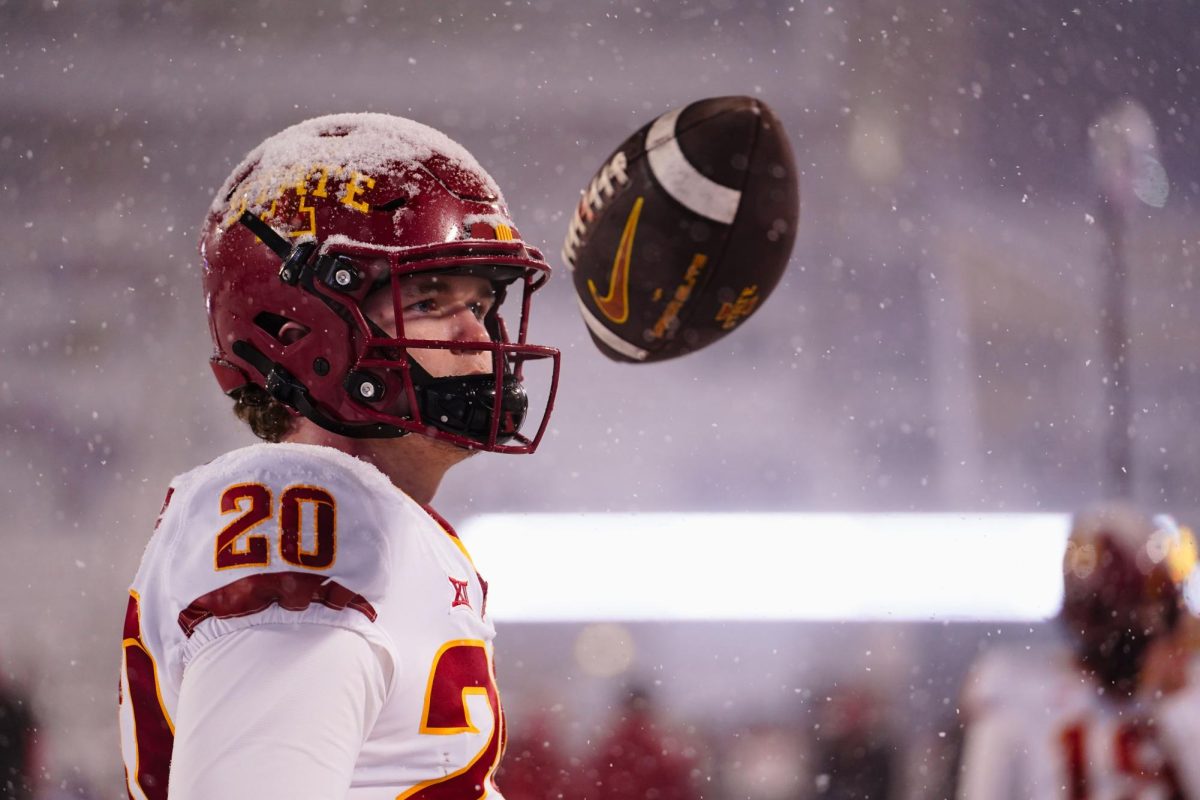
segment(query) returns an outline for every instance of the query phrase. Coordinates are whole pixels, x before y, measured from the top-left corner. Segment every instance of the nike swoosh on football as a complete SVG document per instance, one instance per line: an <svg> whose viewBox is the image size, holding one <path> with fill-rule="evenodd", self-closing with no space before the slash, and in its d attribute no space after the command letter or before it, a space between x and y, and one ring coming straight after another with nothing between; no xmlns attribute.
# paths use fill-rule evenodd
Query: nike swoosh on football
<svg viewBox="0 0 1200 800"><path fill-rule="evenodd" d="M629 311L628 292L633 241L644 199L638 196L627 219L614 260L607 294L601 297L593 281L588 280L588 287L599 311L608 319L614 323L621 324L627 321Z"/></svg>

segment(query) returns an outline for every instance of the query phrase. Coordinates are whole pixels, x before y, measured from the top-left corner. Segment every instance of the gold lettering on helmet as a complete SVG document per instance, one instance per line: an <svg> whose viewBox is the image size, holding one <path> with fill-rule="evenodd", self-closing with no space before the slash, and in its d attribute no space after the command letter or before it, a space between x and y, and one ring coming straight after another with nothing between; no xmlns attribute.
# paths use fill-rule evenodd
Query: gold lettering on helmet
<svg viewBox="0 0 1200 800"><path fill-rule="evenodd" d="M240 203L230 205L230 214L221 222L221 227L227 228L236 222L247 207L247 199L244 193L240 198Z"/></svg>
<svg viewBox="0 0 1200 800"><path fill-rule="evenodd" d="M374 188L376 182L373 178L358 172L353 172L350 180L346 185L345 192L341 200L343 204L358 211L366 213L371 209L368 203L355 199L366 190L358 182L365 178L366 189Z"/></svg>
<svg viewBox="0 0 1200 800"><path fill-rule="evenodd" d="M316 228L315 211L313 207L306 204L305 197L300 195L298 211L307 215L309 222L307 229L299 229L288 233L289 237L299 237L308 234L316 235Z"/></svg>
<svg viewBox="0 0 1200 800"><path fill-rule="evenodd" d="M319 170L320 176L317 185L313 191L313 196L323 198L327 197L326 186L328 175L328 169L323 166L316 166L313 171ZM311 171L307 177L313 174Z"/></svg>
<svg viewBox="0 0 1200 800"><path fill-rule="evenodd" d="M298 197L307 196L310 180L315 176L319 176L316 185L312 191L312 196L324 198L328 196L326 189L329 171L327 167L319 164L297 167L295 171L295 192Z"/></svg>
<svg viewBox="0 0 1200 800"><path fill-rule="evenodd" d="M302 199L307 193L307 184L310 173L307 168L300 166L294 171L295 183L295 194Z"/></svg>
<svg viewBox="0 0 1200 800"><path fill-rule="evenodd" d="M261 214L261 218L265 220L277 216L279 206L279 202L284 196L288 189L288 180L282 182L271 186L270 196L271 202L269 208L265 213Z"/></svg>
<svg viewBox="0 0 1200 800"><path fill-rule="evenodd" d="M298 166L270 175L256 175L240 187L238 194L230 199L226 215L220 224L224 228L231 227L247 209L266 220L275 217L281 210L280 200L293 191L298 201L298 213L307 217L307 226L301 230L289 231L288 236L295 237L316 233L315 205L311 205L307 198L329 198L328 181L331 172L339 177L347 170L320 164L312 164L305 166ZM370 205L361 199L362 194L376 186L375 179L363 173L353 172L339 201L350 208L365 213L370 211Z"/></svg>

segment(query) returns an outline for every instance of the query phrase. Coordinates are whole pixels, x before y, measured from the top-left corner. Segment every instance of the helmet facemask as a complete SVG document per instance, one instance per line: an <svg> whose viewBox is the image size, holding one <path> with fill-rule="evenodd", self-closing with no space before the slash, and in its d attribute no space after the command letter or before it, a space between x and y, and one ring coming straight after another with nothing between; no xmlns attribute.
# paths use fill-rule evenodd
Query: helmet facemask
<svg viewBox="0 0 1200 800"><path fill-rule="evenodd" d="M462 242L394 250L340 240L319 246L314 242L300 243L284 257L279 279L317 298L332 314L327 325L345 325L351 355L338 389L354 408L358 424L343 421L322 397L329 391L310 384L336 379L335 359L317 356L311 360L314 381L306 384L283 364L264 370L268 392L327 430L355 438L388 438L415 432L467 448L509 453L533 452L544 433L557 384L559 357L557 349L525 343L532 294L548 280L549 267L520 242ZM492 286L493 300L480 322L487 333L486 340L418 338L405 329L405 287L427 276L434 282L450 282L449 276L469 276ZM520 433L530 408L524 383L526 363L544 360L550 367L548 396L533 436ZM471 353L486 354L487 367L480 358L467 374L432 374L421 361L438 351L452 351L459 361ZM500 310L502 302L519 287L521 305L517 341L512 342ZM248 213L240 221L266 243L275 231ZM382 317L367 311L378 292L391 313ZM285 348L299 347L307 333Z"/></svg>

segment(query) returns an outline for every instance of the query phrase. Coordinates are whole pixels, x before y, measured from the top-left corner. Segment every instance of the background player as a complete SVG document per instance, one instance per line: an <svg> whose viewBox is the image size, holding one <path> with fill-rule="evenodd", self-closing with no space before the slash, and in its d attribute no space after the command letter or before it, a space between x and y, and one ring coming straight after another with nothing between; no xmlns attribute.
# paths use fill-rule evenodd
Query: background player
<svg viewBox="0 0 1200 800"><path fill-rule="evenodd" d="M428 506L446 470L475 451L532 452L545 426L556 384L558 351L524 342L531 297L550 272L540 253L523 242L493 181L464 149L433 129L398 117L356 113L311 119L270 138L247 156L219 191L203 228L201 248L217 379L258 436L271 442L237 450L175 479L132 587L125 627L121 714L122 740L130 795L137 797L213 797L498 797L491 780L503 745L504 722L494 681L487 585L450 527ZM530 405L522 379L526 361L541 358L553 371L542 416L528 436L521 432ZM511 341L498 309L509 293L521 303L516 340Z"/></svg>
<svg viewBox="0 0 1200 800"><path fill-rule="evenodd" d="M1011 798L1200 798L1200 771L1189 747L1200 733L1200 686L1190 674L1194 669L1185 640L1194 623L1183 601L1183 582L1195 563L1195 540L1164 517L1150 518L1134 509L1110 504L1075 516L1064 561L1064 600L1061 622L1069 646L1049 651L989 652L975 665L964 689L967 733L959 795L962 800L1007 800Z"/></svg>

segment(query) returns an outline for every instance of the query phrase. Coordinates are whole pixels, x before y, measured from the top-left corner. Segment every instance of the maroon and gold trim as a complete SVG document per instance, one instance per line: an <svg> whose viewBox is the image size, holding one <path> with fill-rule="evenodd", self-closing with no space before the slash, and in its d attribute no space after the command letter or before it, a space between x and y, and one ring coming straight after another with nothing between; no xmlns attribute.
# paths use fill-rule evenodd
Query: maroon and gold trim
<svg viewBox="0 0 1200 800"><path fill-rule="evenodd" d="M378 613L365 598L338 583L318 574L294 572L275 572L251 575L229 583L192 601L179 615L178 623L186 636L190 638L200 623L209 618L224 619L248 616L265 610L274 604L290 611L303 611L315 602L338 611L352 609L361 613L374 623Z"/></svg>
<svg viewBox="0 0 1200 800"><path fill-rule="evenodd" d="M478 575L477 569L475 569L473 559L458 535L449 522L444 519L438 512L428 505L422 504L423 508L429 515L450 538L451 540L471 565Z"/></svg>
<svg viewBox="0 0 1200 800"><path fill-rule="evenodd" d="M154 531L159 528L173 497L174 488L173 486L168 488L163 502L158 515L154 524Z"/></svg>
<svg viewBox="0 0 1200 800"><path fill-rule="evenodd" d="M457 533L447 520L440 515L432 506L422 503L422 507L431 518L450 536L455 539L459 538Z"/></svg>
<svg viewBox="0 0 1200 800"><path fill-rule="evenodd" d="M472 695L485 696L492 711L493 725L487 740L482 749L462 768L448 775L440 776L418 784L397 796L396 800L477 800L486 796L506 740L504 718L491 660L486 644L480 640L454 640L444 644L435 656L428 682L420 730L421 734L450 735L481 732L471 719L466 699Z"/></svg>
<svg viewBox="0 0 1200 800"><path fill-rule="evenodd" d="M133 797L132 786L136 785L148 800L166 800L170 765L175 729L163 702L155 661L143 643L140 627L140 597L131 589L124 628L123 649L126 678L134 725L135 760L132 776L126 771L129 794Z"/></svg>
<svg viewBox="0 0 1200 800"><path fill-rule="evenodd" d="M466 698L470 695L484 695L495 710L498 700L494 684L490 679L490 670L485 641L468 639L445 642L435 656L427 683L420 732L424 734L449 735L480 732L471 720Z"/></svg>
<svg viewBox="0 0 1200 800"><path fill-rule="evenodd" d="M437 511L427 504L422 504L423 508L450 538L471 565L480 584L482 592L482 606L480 612L480 618L486 618L487 608L488 584L475 567L470 554L454 529Z"/></svg>

